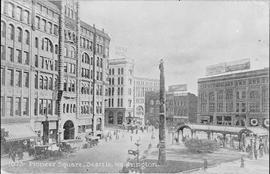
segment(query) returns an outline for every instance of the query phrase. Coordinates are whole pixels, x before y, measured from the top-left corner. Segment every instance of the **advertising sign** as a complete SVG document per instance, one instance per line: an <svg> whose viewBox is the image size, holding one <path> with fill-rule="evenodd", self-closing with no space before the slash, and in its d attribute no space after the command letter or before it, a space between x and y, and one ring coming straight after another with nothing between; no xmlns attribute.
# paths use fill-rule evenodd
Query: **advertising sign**
<svg viewBox="0 0 270 174"><path fill-rule="evenodd" d="M240 70L250 69L250 60L248 59L240 59L242 60L233 61L229 62L221 63L215 65L211 65L206 68L206 74L207 76L219 74Z"/></svg>
<svg viewBox="0 0 270 174"><path fill-rule="evenodd" d="M187 84L180 84L178 85L173 85L169 86L169 92L182 91L187 91Z"/></svg>

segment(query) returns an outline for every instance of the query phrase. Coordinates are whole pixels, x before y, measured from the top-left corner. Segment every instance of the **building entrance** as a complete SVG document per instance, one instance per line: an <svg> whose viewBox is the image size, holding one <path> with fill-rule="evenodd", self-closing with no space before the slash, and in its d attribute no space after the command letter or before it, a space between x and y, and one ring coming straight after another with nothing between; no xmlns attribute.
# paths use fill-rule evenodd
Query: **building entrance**
<svg viewBox="0 0 270 174"><path fill-rule="evenodd" d="M66 121L63 127L64 129L64 140L70 139L74 139L74 135L75 131L74 133L75 130L73 122L71 120L67 120L69 121Z"/></svg>

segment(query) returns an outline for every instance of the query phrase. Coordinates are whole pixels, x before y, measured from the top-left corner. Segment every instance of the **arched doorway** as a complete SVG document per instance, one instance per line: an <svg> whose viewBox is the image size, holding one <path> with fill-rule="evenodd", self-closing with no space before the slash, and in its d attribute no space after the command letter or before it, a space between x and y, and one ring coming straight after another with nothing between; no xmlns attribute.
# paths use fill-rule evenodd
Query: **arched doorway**
<svg viewBox="0 0 270 174"><path fill-rule="evenodd" d="M74 135L75 131L74 133L75 130L73 122L71 120L67 120L69 121L66 121L63 127L64 129L64 140L70 139L74 139Z"/></svg>

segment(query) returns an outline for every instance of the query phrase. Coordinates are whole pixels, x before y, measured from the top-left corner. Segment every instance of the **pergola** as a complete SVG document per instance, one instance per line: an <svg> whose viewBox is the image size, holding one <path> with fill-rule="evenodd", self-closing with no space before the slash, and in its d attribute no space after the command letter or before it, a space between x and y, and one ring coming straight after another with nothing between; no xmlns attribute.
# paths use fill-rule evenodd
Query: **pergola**
<svg viewBox="0 0 270 174"><path fill-rule="evenodd" d="M179 138L179 133L181 130L182 134L182 138L183 136L183 129L187 128L191 130L191 135L193 138L193 134L197 132L195 131L202 131L207 133L208 139L211 139L211 133L213 138L213 133L218 133L222 134L224 139L225 139L227 134L232 135L237 135L239 140L239 145L243 134L252 134L258 137L268 136L268 130L264 128L260 127L237 127L233 126L217 125L210 125L196 124L192 124L186 123L188 124L182 124L175 128Z"/></svg>

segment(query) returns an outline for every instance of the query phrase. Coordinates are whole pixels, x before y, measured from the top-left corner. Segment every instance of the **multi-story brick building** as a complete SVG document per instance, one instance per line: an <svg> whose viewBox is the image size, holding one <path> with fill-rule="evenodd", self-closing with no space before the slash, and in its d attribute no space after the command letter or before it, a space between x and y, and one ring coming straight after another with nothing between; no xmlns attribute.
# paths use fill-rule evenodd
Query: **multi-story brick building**
<svg viewBox="0 0 270 174"><path fill-rule="evenodd" d="M125 122L129 122L133 119L134 115L134 100L133 102L134 96L134 61L126 58L119 59L109 59L109 73L108 78L109 84L107 90L108 97L107 98L107 103L105 109L105 125L121 125Z"/></svg>
<svg viewBox="0 0 270 174"><path fill-rule="evenodd" d="M184 123L188 122L193 123L197 121L197 99L196 95L191 93L187 91L182 91L172 90L168 89L170 90L166 93L166 117L167 125L168 127L172 127L180 123ZM145 99L145 120L151 124L157 126L159 121L159 109L160 105L159 98L159 92L146 92Z"/></svg>
<svg viewBox="0 0 270 174"><path fill-rule="evenodd" d="M139 119L141 123L143 126L145 123L145 93L149 91L159 91L159 80L155 79L144 78L140 77L135 77L134 80L134 101L135 107L134 105L135 113L135 117Z"/></svg>
<svg viewBox="0 0 270 174"><path fill-rule="evenodd" d="M197 121L197 96L187 91L187 85L171 85L173 86L169 86L169 89L166 96L166 103L167 119L167 123L173 126L176 124L187 122L194 123L198 122ZM184 87L184 89L180 89Z"/></svg>
<svg viewBox="0 0 270 174"><path fill-rule="evenodd" d="M243 70L240 72L228 72L224 74L217 75L213 75L209 77L201 78L198 81L198 122L202 123L206 122L211 124L220 125L252 126L260 126L269 121L269 67L264 69L254 70Z"/></svg>
<svg viewBox="0 0 270 174"><path fill-rule="evenodd" d="M23 1L13 0L5 0L1 2L1 115L2 127L8 127L9 124L14 123L18 124L23 122L30 123L33 130L42 137L44 143L53 142L59 139L73 139L77 136L84 135L85 132L91 132L96 135L101 134L104 124L104 110L105 90L108 62L110 37L103 30L99 30L92 26L80 20L79 13L79 3L75 0L52 1L30 0Z"/></svg>

